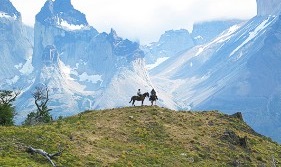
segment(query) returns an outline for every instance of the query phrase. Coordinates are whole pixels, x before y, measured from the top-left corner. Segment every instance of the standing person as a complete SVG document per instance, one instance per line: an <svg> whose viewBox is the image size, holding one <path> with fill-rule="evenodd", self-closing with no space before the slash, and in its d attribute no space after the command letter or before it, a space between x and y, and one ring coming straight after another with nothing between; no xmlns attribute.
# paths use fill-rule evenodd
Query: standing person
<svg viewBox="0 0 281 167"><path fill-rule="evenodd" d="M151 94L149 99L151 102L151 106L153 106L153 103L154 101L156 106L156 100L158 100L158 98L156 94L156 92L153 88L151 91Z"/></svg>
<svg viewBox="0 0 281 167"><path fill-rule="evenodd" d="M151 91L151 96L156 96L156 92L153 88Z"/></svg>
<svg viewBox="0 0 281 167"><path fill-rule="evenodd" d="M153 88L151 91L150 99L149 100L153 102L153 101L158 100L158 98L156 94L156 92Z"/></svg>
<svg viewBox="0 0 281 167"><path fill-rule="evenodd" d="M137 94L138 96L142 96L140 89L138 89Z"/></svg>

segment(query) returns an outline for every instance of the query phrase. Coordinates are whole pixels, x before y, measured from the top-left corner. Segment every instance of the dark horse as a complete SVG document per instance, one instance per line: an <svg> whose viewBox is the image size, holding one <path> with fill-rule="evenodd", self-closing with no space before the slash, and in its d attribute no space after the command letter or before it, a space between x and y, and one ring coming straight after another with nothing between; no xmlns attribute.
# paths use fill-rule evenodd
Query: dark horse
<svg viewBox="0 0 281 167"><path fill-rule="evenodd" d="M153 102L155 101L155 106L156 104L156 100L158 100L158 97L155 95L151 95L149 99L151 102L151 106L153 106Z"/></svg>
<svg viewBox="0 0 281 167"><path fill-rule="evenodd" d="M143 104L143 100L144 102L145 97L149 97L149 93L147 92L142 95L140 96L133 96L131 97L131 101L129 103L133 102L131 103L133 104L131 105L136 106L134 105L135 101L142 101L142 106Z"/></svg>

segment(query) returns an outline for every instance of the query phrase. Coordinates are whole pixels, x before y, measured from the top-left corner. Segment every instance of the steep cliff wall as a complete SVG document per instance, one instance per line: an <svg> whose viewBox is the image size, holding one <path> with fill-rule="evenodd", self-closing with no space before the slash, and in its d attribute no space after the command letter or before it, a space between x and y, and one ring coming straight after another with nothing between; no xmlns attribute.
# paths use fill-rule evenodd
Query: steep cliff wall
<svg viewBox="0 0 281 167"><path fill-rule="evenodd" d="M279 0L256 0L257 2L257 15L259 16L274 15L278 15L281 11L281 1Z"/></svg>

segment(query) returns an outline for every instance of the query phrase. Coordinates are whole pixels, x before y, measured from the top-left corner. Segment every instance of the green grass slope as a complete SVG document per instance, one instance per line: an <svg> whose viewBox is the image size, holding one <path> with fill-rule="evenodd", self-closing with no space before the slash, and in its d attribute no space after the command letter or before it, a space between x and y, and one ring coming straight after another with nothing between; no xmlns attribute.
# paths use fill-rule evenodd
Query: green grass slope
<svg viewBox="0 0 281 167"><path fill-rule="evenodd" d="M209 166L215 167L220 166L272 166L281 162L281 146L267 138L256 133L245 123L237 118L225 115L216 111L204 112L178 112L163 108L157 107L132 107L99 111L88 111L75 116L66 118L49 124L36 126L0 127L0 167L14 167L18 166L29 167L47 167L51 166L50 162L40 155L31 155L26 152L26 147L29 146L42 149L49 153L57 152L59 146L64 149L63 154L54 160L57 166L70 167L81 167L108 166L121 167L130 166L143 167L147 166L164 167L181 167L196 166L200 167ZM247 145L242 145L238 139L247 136Z"/></svg>

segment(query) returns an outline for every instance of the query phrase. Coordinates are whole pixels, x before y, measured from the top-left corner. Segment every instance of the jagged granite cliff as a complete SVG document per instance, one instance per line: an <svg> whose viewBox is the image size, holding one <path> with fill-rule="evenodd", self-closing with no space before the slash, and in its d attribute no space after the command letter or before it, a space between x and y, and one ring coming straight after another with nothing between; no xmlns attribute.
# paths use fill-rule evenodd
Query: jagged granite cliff
<svg viewBox="0 0 281 167"><path fill-rule="evenodd" d="M20 82L27 85L30 83L26 83L29 74L32 69L30 68L32 52L33 52L33 41L32 36L33 30L23 25L21 15L15 8L9 0L0 0L0 57L1 61L0 72L0 86L3 88L15 87L17 82L23 77L26 78Z"/></svg>

